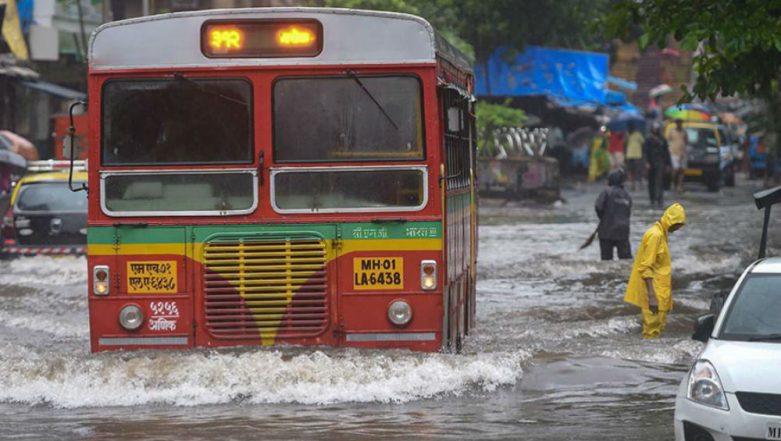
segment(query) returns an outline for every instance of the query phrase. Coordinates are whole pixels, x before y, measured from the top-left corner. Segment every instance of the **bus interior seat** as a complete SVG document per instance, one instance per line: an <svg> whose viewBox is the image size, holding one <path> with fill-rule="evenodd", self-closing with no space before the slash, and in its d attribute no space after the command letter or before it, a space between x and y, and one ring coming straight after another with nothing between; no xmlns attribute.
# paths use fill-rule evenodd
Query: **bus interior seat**
<svg viewBox="0 0 781 441"><path fill-rule="evenodd" d="M125 190L122 197L123 200L150 199L158 199L163 197L163 184L158 181L137 181L129 184Z"/></svg>

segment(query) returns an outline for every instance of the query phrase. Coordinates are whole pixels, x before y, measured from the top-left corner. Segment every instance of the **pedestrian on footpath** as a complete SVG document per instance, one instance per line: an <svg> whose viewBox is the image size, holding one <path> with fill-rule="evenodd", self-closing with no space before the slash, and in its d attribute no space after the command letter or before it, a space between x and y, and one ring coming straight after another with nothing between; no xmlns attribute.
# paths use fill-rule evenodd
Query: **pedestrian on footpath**
<svg viewBox="0 0 781 441"><path fill-rule="evenodd" d="M662 135L661 124L655 122L651 131L644 144L644 155L648 172L648 189L651 206L663 207L664 182L666 173L670 170L671 164L669 149L667 143Z"/></svg>
<svg viewBox="0 0 781 441"><path fill-rule="evenodd" d="M683 193L683 185L684 173L687 165L686 156L686 147L688 142L686 133L683 127L681 118L675 121L675 127L671 128L666 135L666 139L668 143L673 173L672 180L673 188L679 193Z"/></svg>
<svg viewBox="0 0 781 441"><path fill-rule="evenodd" d="M642 336L646 339L660 337L666 326L666 315L672 309L671 274L671 259L668 244L668 235L686 225L686 216L684 208L677 202L668 207L661 218L645 232L637 252L625 294L624 301L641 308L643 329Z"/></svg>
<svg viewBox="0 0 781 441"><path fill-rule="evenodd" d="M636 191L637 181L642 181L645 168L643 162L643 148L644 138L642 134L636 130L634 123L630 121L627 126L628 128L628 135L626 143L626 156L627 170L630 183L630 187L631 191Z"/></svg>
<svg viewBox="0 0 781 441"><path fill-rule="evenodd" d="M630 259L632 256L629 242L630 222L632 199L623 187L625 176L623 169L618 169L611 172L608 176L608 187L599 194L595 204L596 213L599 218L598 235L602 260L613 260L613 249L617 248L618 259Z"/></svg>

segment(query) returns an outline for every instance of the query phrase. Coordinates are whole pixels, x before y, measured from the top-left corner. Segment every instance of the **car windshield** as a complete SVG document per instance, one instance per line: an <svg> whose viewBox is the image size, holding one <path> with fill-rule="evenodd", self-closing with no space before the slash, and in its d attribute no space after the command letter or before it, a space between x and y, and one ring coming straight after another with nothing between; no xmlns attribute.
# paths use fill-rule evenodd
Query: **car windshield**
<svg viewBox="0 0 781 441"><path fill-rule="evenodd" d="M697 148L717 147L718 143L714 129L706 128L686 128L687 139L690 146Z"/></svg>
<svg viewBox="0 0 781 441"><path fill-rule="evenodd" d="M72 192L68 187L66 182L44 182L42 183L33 183L22 186L16 204L16 208L21 211L28 212L87 212L87 196L85 192ZM81 187L82 183L74 181L74 187Z"/></svg>
<svg viewBox="0 0 781 441"><path fill-rule="evenodd" d="M755 341L764 339L781 342L781 323L778 313L781 308L781 274L754 274L747 277L736 295L724 320L720 338L727 340Z"/></svg>

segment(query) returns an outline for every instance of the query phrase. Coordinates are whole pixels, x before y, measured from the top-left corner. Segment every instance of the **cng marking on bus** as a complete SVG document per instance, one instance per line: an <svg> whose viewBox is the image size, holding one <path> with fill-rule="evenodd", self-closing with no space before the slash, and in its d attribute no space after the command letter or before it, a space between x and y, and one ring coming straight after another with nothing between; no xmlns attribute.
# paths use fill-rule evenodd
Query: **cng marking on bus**
<svg viewBox="0 0 781 441"><path fill-rule="evenodd" d="M354 270L353 281L353 290L399 290L403 289L404 271L403 257L362 257L353 259L353 266Z"/></svg>

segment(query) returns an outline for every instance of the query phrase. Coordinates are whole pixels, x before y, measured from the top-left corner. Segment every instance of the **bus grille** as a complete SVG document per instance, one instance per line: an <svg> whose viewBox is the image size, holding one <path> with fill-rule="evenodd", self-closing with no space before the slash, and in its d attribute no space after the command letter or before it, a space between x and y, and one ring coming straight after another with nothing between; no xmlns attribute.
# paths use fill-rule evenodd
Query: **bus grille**
<svg viewBox="0 0 781 441"><path fill-rule="evenodd" d="M277 339L313 337L323 333L328 324L328 291L326 246L322 239L301 239L264 240L246 239L216 240L207 243L204 248L204 265L203 280L205 303L205 325L210 335L218 339L255 339L260 338L263 344L273 344Z"/></svg>

